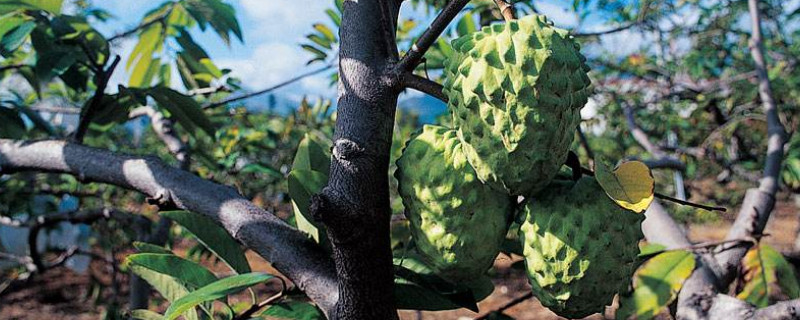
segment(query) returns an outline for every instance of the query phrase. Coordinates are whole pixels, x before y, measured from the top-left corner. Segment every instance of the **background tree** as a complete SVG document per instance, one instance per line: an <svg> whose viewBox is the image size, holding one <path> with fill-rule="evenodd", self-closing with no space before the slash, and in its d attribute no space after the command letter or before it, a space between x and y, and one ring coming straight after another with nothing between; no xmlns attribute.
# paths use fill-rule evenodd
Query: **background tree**
<svg viewBox="0 0 800 320"><path fill-rule="evenodd" d="M2 255L19 263L22 274L37 275L77 254L102 259L117 270L116 252L135 244L140 253L128 256L124 267L145 279L171 303L167 313L171 316L248 318L284 295L239 306L215 306L212 301L272 278L251 271L242 253L227 235L266 259L329 318L397 319L396 308L435 309L474 307L476 291L439 283L422 265L412 271L392 259L404 250L401 213L389 171L417 120L396 110L399 94L413 88L445 101L437 82L444 60L450 56L449 40L505 18L538 12L536 1L406 1L436 16L428 26L400 16L402 1L336 1L327 13L331 22L316 24L303 46L323 67L285 82L326 71L340 88L334 117L330 101L304 102L294 113L285 117L274 113L256 114L235 106L236 101L279 88L284 84L247 94L230 95L240 89L238 81L217 67L190 33L210 29L226 42L243 37L231 6L219 0L168 1L148 13L136 28L108 38L92 28L90 21L107 19L108 13L80 2L77 14L63 14L61 0L0 2L2 75L19 75L34 90L9 94L0 107L0 161L3 225L31 227L30 256ZM787 138L797 129L795 12L789 12L780 1L740 1L573 1L571 9L580 22L572 33L583 45L597 93L591 104L598 116L584 122L574 148L585 165L596 157L642 159L656 171L657 189L676 193L676 197L740 208L725 242L691 244L672 215L693 221L710 215L656 202L649 208L643 229L651 248L628 296L621 298L621 313L647 318L671 305L679 318L715 318L731 314L789 318L798 311L798 297L796 276L785 276L785 258L758 242L775 204L780 179L796 190L799 169L796 138ZM68 247L41 256L37 248L36 233L63 221L94 225L97 250ZM200 265L161 246L168 238L172 219L201 243L192 252L222 260L235 275L220 279ZM139 41L125 66L132 76L115 91L107 85L120 60L110 54L114 40L137 36ZM642 49L624 57L604 52L603 43L616 33L642 36ZM738 182L754 189L705 195L689 181ZM153 131L132 144L126 124L146 117ZM77 126L54 125L43 114L78 114ZM295 214L265 208L281 202L272 195L290 193ZM651 286L636 280L656 273L668 286ZM147 294L132 293L131 308L146 308ZM79 198L79 209L53 214L74 198ZM602 30L583 30L582 21L601 20ZM289 299L285 301L314 316L313 306ZM675 265L680 274L660 272L657 267ZM171 79L173 67L179 71L180 85ZM276 304L265 312L290 312ZM137 311L136 317L156 317L151 312ZM698 16L688 21L677 17L689 14Z"/></svg>

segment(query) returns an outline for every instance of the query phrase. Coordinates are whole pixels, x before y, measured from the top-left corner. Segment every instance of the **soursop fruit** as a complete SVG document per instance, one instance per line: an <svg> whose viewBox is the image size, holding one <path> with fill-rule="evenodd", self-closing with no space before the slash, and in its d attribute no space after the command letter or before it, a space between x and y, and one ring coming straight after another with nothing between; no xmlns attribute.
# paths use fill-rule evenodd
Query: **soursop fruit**
<svg viewBox="0 0 800 320"><path fill-rule="evenodd" d="M504 189L515 195L531 195L547 185L564 162L580 119L580 110L586 103L591 90L586 59L579 52L579 45L573 41L566 30L555 28L542 15L531 15L517 20L485 27L480 31L458 38L452 42L454 53L445 65L444 93L449 97L449 106L469 161L481 180L500 190Z"/></svg>
<svg viewBox="0 0 800 320"><path fill-rule="evenodd" d="M580 318L604 310L604 306L609 305L616 293L626 291L633 273L638 266L639 242L643 237L641 226L644 216L622 208L610 199L594 178L585 177L575 182L554 182L525 205L519 235L522 242L526 268L533 292L542 304L561 316L572 318Z"/></svg>
<svg viewBox="0 0 800 320"><path fill-rule="evenodd" d="M410 222L411 235L423 260L443 278L453 282L467 281L485 272L492 265L507 231L513 210L512 201L507 194L495 191L477 179L475 172L467 161L462 149L463 145L457 137L456 131L439 126L426 125L419 134L410 140L397 162L396 176L406 215Z"/></svg>

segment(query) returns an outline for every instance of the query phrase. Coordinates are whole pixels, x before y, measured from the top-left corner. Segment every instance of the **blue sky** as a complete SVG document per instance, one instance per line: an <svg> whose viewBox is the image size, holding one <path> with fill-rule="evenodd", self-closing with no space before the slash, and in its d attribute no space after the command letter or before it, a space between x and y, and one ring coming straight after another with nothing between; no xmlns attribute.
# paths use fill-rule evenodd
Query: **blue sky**
<svg viewBox="0 0 800 320"><path fill-rule="evenodd" d="M218 66L232 69L235 76L241 79L246 90L259 90L320 66L319 65L305 66L310 56L298 46L312 29L312 24L318 22L330 23L323 10L333 7L333 0L227 0L235 9L244 34L244 42L233 41L230 46L225 45L211 30L204 33L194 29L193 37L204 46ZM147 11L159 5L162 1L144 0L117 0L113 1L95 1L96 5L111 12L116 17L105 24L96 25L103 34L111 35L136 26ZM599 31L614 27L603 25L601 17L589 16L579 27L577 17L567 9L571 6L573 0L541 0L536 2L537 8L555 22L558 27L577 28L583 31ZM588 52L601 52L624 56L648 46L654 36L628 30L603 37L600 45L584 48ZM335 87L330 87L327 73L307 78L293 85L281 89L274 93L284 99L298 101L305 95L315 97L336 98ZM406 1L401 10L401 17L411 17L418 21L420 30L428 25L435 15L411 8L410 1ZM132 37L119 43L114 50L125 59L136 43L136 37ZM697 12L685 12L665 20L677 21L683 24L692 24L699 17ZM112 84L123 83L129 77L123 67L114 74ZM786 8L797 8L800 0L792 0L785 3ZM404 98L420 97L420 93L409 91ZM743 29L749 29L749 21L743 21Z"/></svg>
<svg viewBox="0 0 800 320"><path fill-rule="evenodd" d="M333 6L333 1L319 0L228 0L236 9L237 16L244 32L244 44L234 40L229 48L212 32L203 33L196 29L193 35L196 40L203 45L217 64L233 70L234 75L242 79L244 87L249 90L256 90L267 87L293 76L318 67L304 65L310 56L299 47L305 35L311 31L313 22L330 22L323 10ZM161 3L160 1L122 0L118 1L95 1L96 5L111 12L116 17L105 24L98 25L98 29L105 34L111 35L136 26L146 12ZM323 73L319 76L307 78L296 84L280 90L276 94L291 100L298 100L305 94L330 98L335 97L335 89L328 85L327 75ZM578 20L565 9L571 1L550 0L538 2L536 6L559 25L565 27L574 27ZM422 28L435 17L426 14L420 10L414 11L407 1L400 12L402 17L412 17L420 22ZM137 41L135 36L119 43L114 50L125 59ZM127 72L122 68L115 73L114 82L121 83L127 78Z"/></svg>

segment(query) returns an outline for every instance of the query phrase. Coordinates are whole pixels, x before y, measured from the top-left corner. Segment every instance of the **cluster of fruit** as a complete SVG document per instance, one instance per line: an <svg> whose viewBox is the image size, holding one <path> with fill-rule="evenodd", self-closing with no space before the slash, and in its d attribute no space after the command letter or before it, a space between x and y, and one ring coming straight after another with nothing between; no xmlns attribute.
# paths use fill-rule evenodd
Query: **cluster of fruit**
<svg viewBox="0 0 800 320"><path fill-rule="evenodd" d="M553 27L544 16L532 15L520 19L493 25L453 41L454 53L445 66L444 90L456 127L427 126L409 141L398 163L399 189L417 249L425 261L445 279L456 283L480 276L491 267L511 224L517 222L531 288L541 303L562 316L581 317L597 312L610 303L616 293L626 288L635 269L643 217L619 206L608 197L594 178L585 177L575 180L554 179L565 161L580 118L580 110L586 103L591 91L588 69L577 45L565 30Z"/></svg>

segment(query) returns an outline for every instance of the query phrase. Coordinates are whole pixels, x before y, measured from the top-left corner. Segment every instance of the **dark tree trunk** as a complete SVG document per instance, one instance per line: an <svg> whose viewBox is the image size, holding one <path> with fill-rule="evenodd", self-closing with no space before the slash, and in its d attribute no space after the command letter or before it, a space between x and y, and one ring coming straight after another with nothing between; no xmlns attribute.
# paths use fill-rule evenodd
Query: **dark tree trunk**
<svg viewBox="0 0 800 320"><path fill-rule="evenodd" d="M339 298L334 319L398 319L394 305L392 256L390 246L390 215L388 167L398 92L398 80L392 76L391 70L397 59L397 51L394 36L400 2L393 0L374 1L345 1L340 36L341 41L339 70L340 78L336 128L329 184L322 193L314 197L312 207L313 216L325 224L332 244L338 278Z"/></svg>

